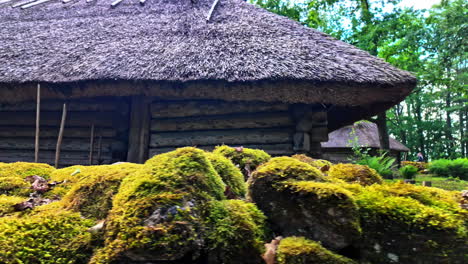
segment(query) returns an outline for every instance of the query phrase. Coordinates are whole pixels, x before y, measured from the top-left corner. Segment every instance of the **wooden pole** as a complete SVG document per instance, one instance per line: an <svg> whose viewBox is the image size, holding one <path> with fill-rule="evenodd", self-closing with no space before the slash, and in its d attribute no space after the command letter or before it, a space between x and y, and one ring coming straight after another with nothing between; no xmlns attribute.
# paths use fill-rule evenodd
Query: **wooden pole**
<svg viewBox="0 0 468 264"><path fill-rule="evenodd" d="M35 163L37 163L39 159L39 146L40 126L40 114L41 94L41 89L40 84L38 84L37 89L37 95L36 114L36 122L35 141Z"/></svg>
<svg viewBox="0 0 468 264"><path fill-rule="evenodd" d="M62 142L65 124L67 113L67 104L65 103L64 102L63 107L62 116L58 138L56 149L55 163L55 167L57 168L59 167L60 151L61 146Z"/></svg>
<svg viewBox="0 0 468 264"><path fill-rule="evenodd" d="M102 136L100 135L98 139L98 151L97 156L98 164L101 165L102 163L101 157L102 149Z"/></svg>
<svg viewBox="0 0 468 264"><path fill-rule="evenodd" d="M90 148L89 161L89 165L93 165L93 161L94 147L94 140L95 126L93 123L91 127L90 144Z"/></svg>

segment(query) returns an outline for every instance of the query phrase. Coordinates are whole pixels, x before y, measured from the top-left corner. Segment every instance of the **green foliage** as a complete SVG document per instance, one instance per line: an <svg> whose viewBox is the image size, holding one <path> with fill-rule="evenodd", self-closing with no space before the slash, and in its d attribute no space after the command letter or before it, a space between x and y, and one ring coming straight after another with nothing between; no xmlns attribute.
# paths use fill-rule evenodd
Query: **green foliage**
<svg viewBox="0 0 468 264"><path fill-rule="evenodd" d="M384 154L380 156L370 156L364 157L359 160L356 161L356 163L361 165L365 165L377 171L378 174L386 178L390 178L393 174L393 170L395 166L395 159L390 157L388 157Z"/></svg>
<svg viewBox="0 0 468 264"><path fill-rule="evenodd" d="M339 255L330 251L323 247L320 243L307 239L303 237L288 237L281 240L277 250L276 263L281 264L306 264L310 263L331 264L350 264L357 263L352 260Z"/></svg>
<svg viewBox="0 0 468 264"><path fill-rule="evenodd" d="M418 172L418 168L415 167L411 165L407 165L405 166L400 168L399 171L401 175L402 175L404 179L412 179L416 176Z"/></svg>
<svg viewBox="0 0 468 264"><path fill-rule="evenodd" d="M257 259L258 262L263 249L263 242L265 238L265 222L266 218L263 214L254 204L245 202L240 200L225 200L223 201L213 201L208 205L209 213L205 222L207 226L207 243L209 254L219 262L226 263L246 263L250 260Z"/></svg>
<svg viewBox="0 0 468 264"><path fill-rule="evenodd" d="M452 177L459 178L463 180L468 180L468 158L461 158L453 160L441 159L433 161L429 164L429 171L437 176L446 177Z"/></svg>
<svg viewBox="0 0 468 264"><path fill-rule="evenodd" d="M62 210L45 210L36 214L19 217L15 216L8 216L0 218L0 263L55 263L59 264L80 263L85 263L92 253L91 247L92 235L87 230L93 225L93 221L87 220L83 218L78 214Z"/></svg>

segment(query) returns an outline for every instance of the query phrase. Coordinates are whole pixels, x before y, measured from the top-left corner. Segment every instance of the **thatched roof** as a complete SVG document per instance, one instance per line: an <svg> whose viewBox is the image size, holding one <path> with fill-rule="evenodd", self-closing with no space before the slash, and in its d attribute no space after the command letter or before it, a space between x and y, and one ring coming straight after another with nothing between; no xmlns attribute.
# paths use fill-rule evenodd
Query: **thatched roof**
<svg viewBox="0 0 468 264"><path fill-rule="evenodd" d="M364 147L375 148L380 148L379 134L376 124L368 122L358 122L356 124L344 127L334 131L329 134L329 141L322 143L322 148L326 149L329 148L351 148L350 140L354 140L357 136L360 147ZM407 147L398 141L391 137L389 138L390 146L390 150L395 150L401 152L406 152L410 151ZM355 133L353 136L352 132L354 128Z"/></svg>
<svg viewBox="0 0 468 264"><path fill-rule="evenodd" d="M110 7L111 0L99 0L88 3L84 0L76 0L64 5L61 1L52 0L45 4L24 10L3 5L0 12L0 100L14 101L29 100L34 93L35 84L39 82L51 89L44 91L44 96L52 98L142 94L171 97L206 98L229 100L246 100L279 101L294 103L320 103L352 108L348 113L356 112L358 116L352 117L353 121L382 111L402 100L414 88L416 80L410 73L398 69L364 51L286 18L269 12L240 0L220 0L210 20L205 19L214 0L150 0L143 7L134 1L125 1L115 8ZM99 80L99 88L94 86Z"/></svg>

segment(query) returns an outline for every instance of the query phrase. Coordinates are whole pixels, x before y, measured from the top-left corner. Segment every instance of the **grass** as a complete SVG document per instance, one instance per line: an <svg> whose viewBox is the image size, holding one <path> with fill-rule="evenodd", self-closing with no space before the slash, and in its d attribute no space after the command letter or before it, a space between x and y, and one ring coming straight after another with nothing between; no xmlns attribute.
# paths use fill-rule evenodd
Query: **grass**
<svg viewBox="0 0 468 264"><path fill-rule="evenodd" d="M424 181L431 181L432 183L432 187L435 187L447 190L454 190L459 191L464 190L468 190L468 181L461 180L454 178L439 177L433 176L429 174L423 175L425 174L420 174L415 177L416 183L416 185L422 185L423 180ZM391 180L386 180L384 181L388 182L402 181L404 179L398 178Z"/></svg>

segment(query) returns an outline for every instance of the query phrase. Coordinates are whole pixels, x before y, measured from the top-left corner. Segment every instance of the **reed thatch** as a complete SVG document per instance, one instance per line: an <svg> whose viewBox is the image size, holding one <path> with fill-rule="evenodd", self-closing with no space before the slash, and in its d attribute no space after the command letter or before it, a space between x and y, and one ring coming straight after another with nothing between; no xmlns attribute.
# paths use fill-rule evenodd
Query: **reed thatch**
<svg viewBox="0 0 468 264"><path fill-rule="evenodd" d="M0 10L0 102L16 102L34 99L36 82L42 83L44 98L72 98L116 95L121 96L143 94L168 98L206 98L228 100L242 100L279 101L291 103L318 103L337 106L333 111L342 114L346 111L346 117L331 116L342 124L375 114L397 103L410 93L416 82L415 78L409 73L398 69L362 50L295 22L239 0L221 0L208 22L206 18L213 0L151 0L142 6L133 1L125 1L115 8L110 7L111 0L86 1L77 0L67 4L54 0L46 4L23 10L3 5Z"/></svg>
<svg viewBox="0 0 468 264"><path fill-rule="evenodd" d="M323 149L326 151L326 149L351 149L352 145L349 141L353 141L357 138L360 147L380 149L380 145L378 129L376 124L368 122L357 122L356 124L344 127L334 131L329 134L329 141L321 143ZM389 139L390 146L390 150L394 150L398 152L409 152L410 150L404 145L398 141L391 137Z"/></svg>

